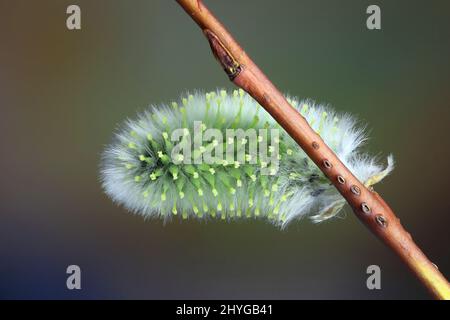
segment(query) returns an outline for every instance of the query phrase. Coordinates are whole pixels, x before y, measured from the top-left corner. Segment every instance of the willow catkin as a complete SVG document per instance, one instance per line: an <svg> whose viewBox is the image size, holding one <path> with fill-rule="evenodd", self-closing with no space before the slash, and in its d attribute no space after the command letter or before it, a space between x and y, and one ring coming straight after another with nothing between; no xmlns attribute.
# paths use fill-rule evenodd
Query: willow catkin
<svg viewBox="0 0 450 320"><path fill-rule="evenodd" d="M148 217L157 217L168 219L174 216L204 218L218 218L226 220L242 218L264 218L283 228L294 219L307 216L317 223L336 216L346 202L324 175L296 143L255 100L241 90L229 93L224 90L206 93L196 92L168 105L153 106L133 120L128 120L118 129L113 142L104 150L101 166L101 179L104 190L113 200L133 212ZM382 180L393 168L392 156L388 156L388 165L384 170L373 157L361 152L359 148L365 139L364 130L356 126L354 118L348 115L339 115L327 106L318 105L309 100L302 101L291 97L287 100L305 117L308 122L359 180L370 186Z"/></svg>

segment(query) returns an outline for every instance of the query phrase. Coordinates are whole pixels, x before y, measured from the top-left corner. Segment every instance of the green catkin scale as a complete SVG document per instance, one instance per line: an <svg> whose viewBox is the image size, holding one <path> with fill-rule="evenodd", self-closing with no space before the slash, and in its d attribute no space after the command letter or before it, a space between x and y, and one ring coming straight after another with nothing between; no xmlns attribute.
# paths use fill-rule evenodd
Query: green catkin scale
<svg viewBox="0 0 450 320"><path fill-rule="evenodd" d="M106 193L116 202L121 204L131 211L147 217L158 217L166 219L176 216L186 219L191 217L224 219L264 218L279 226L284 226L293 219L308 216L316 223L336 216L345 204L344 200L323 174L294 141L255 100L239 89L229 93L224 90L214 92L189 94L177 102L153 107L138 116L137 120L128 120L117 132L114 140L103 153L101 168L101 180ZM368 186L380 182L393 168L392 156L388 156L388 166L384 169L372 158L358 150L365 137L362 129L356 128L354 119L348 115L338 115L331 108L319 105L310 100L300 101L294 97L287 100L304 116L313 128L357 177ZM236 129L229 135L227 129Z"/></svg>

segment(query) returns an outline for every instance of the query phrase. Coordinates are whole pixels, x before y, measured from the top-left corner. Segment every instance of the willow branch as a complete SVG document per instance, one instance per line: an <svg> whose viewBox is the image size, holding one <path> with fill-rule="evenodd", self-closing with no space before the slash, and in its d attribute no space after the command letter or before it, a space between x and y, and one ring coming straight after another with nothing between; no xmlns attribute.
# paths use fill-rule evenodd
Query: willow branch
<svg viewBox="0 0 450 320"><path fill-rule="evenodd" d="M264 107L308 155L323 172L349 204L358 218L379 238L386 244L400 257L413 273L431 293L436 299L450 299L450 287L448 282L438 269L424 254L414 242L408 232L403 228L395 214L378 193L365 187L349 170L311 127L298 111L292 107L281 93L247 55L226 29L203 4L201 0L176 0L202 30L208 40L214 55L232 82L247 92Z"/></svg>

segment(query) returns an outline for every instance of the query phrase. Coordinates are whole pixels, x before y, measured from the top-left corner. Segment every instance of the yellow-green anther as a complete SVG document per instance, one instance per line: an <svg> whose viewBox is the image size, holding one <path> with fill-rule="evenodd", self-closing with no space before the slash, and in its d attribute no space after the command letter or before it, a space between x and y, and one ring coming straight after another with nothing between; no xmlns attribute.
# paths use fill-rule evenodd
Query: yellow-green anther
<svg viewBox="0 0 450 320"><path fill-rule="evenodd" d="M222 205L220 201L217 206L217 211L222 211L223 207L222 209Z"/></svg>
<svg viewBox="0 0 450 320"><path fill-rule="evenodd" d="M161 119L163 124L167 124L168 119L167 118L166 116L162 116L162 118Z"/></svg>
<svg viewBox="0 0 450 320"><path fill-rule="evenodd" d="M269 204L271 206L275 205L274 204L274 195L273 193L270 195Z"/></svg>
<svg viewBox="0 0 450 320"><path fill-rule="evenodd" d="M249 141L245 138L242 138L240 142L241 142L242 145L244 145Z"/></svg>
<svg viewBox="0 0 450 320"><path fill-rule="evenodd" d="M276 174L278 170L277 168L273 167L271 167L270 170L270 175L276 175Z"/></svg>
<svg viewBox="0 0 450 320"><path fill-rule="evenodd" d="M194 99L194 97L191 93L188 97L188 98L190 101Z"/></svg>
<svg viewBox="0 0 450 320"><path fill-rule="evenodd" d="M234 195L236 193L236 189L231 187L229 190L230 194Z"/></svg>
<svg viewBox="0 0 450 320"><path fill-rule="evenodd" d="M127 169L130 169L134 167L134 165L129 163L126 163L125 166Z"/></svg>
<svg viewBox="0 0 450 320"><path fill-rule="evenodd" d="M234 203L231 203L229 206L230 211L234 211L235 210L235 206Z"/></svg>
<svg viewBox="0 0 450 320"><path fill-rule="evenodd" d="M182 217L185 221L187 219L188 215L187 216L187 211L185 210L184 209L182 213Z"/></svg>
<svg viewBox="0 0 450 320"><path fill-rule="evenodd" d="M310 126L313 127L316 121L316 118L312 118L310 122ZM311 108L309 112L311 114L313 114L315 110L315 108Z"/></svg>
<svg viewBox="0 0 450 320"><path fill-rule="evenodd" d="M271 189L273 192L277 192L278 190L278 185L277 184L273 184L271 188Z"/></svg>
<svg viewBox="0 0 450 320"><path fill-rule="evenodd" d="M268 189L267 188L269 182L269 178L267 176L263 175L262 174L260 178L261 185L264 189Z"/></svg>
<svg viewBox="0 0 450 320"><path fill-rule="evenodd" d="M233 90L233 97L236 98L237 98L239 93L238 92L237 90Z"/></svg>
<svg viewBox="0 0 450 320"><path fill-rule="evenodd" d="M234 142L234 138L229 137L227 141L228 144L233 144Z"/></svg>
<svg viewBox="0 0 450 320"><path fill-rule="evenodd" d="M266 168L268 164L268 163L264 161L261 161L260 164L261 168Z"/></svg>
<svg viewBox="0 0 450 320"><path fill-rule="evenodd" d="M182 102L183 106L187 106L188 102L189 101L185 98L182 98Z"/></svg>
<svg viewBox="0 0 450 320"><path fill-rule="evenodd" d="M238 179L237 179L236 183L237 187L242 187L242 180Z"/></svg>
<svg viewBox="0 0 450 320"><path fill-rule="evenodd" d="M246 154L245 156L245 160L248 162L250 162L252 160L252 156L250 154Z"/></svg>
<svg viewBox="0 0 450 320"><path fill-rule="evenodd" d="M147 191L145 191L142 193L144 198L147 198L149 194L149 192Z"/></svg>
<svg viewBox="0 0 450 320"><path fill-rule="evenodd" d="M221 219L224 220L226 219L226 217L225 213L222 213L221 215Z"/></svg>
<svg viewBox="0 0 450 320"><path fill-rule="evenodd" d="M213 187L212 192L215 198L216 197L218 196L218 191L214 188Z"/></svg>
<svg viewBox="0 0 450 320"><path fill-rule="evenodd" d="M136 149L136 144L133 142L129 142L128 145L129 148L132 149Z"/></svg>
<svg viewBox="0 0 450 320"><path fill-rule="evenodd" d="M273 146L269 146L268 149L269 153L273 153L275 151L275 147Z"/></svg>
<svg viewBox="0 0 450 320"><path fill-rule="evenodd" d="M288 193L283 195L281 198L281 202L283 202L287 201L288 197L292 196L294 193L295 192L290 191L292 192L288 192Z"/></svg>
<svg viewBox="0 0 450 320"><path fill-rule="evenodd" d="M278 214L280 210L280 203L278 203L274 209L273 212L274 214Z"/></svg>
<svg viewBox="0 0 450 320"><path fill-rule="evenodd" d="M179 110L182 115L182 121L183 125L187 131L186 126L187 128L187 122L186 109L185 107L181 107ZM185 98L184 100L186 100ZM187 101L186 102L187 104ZM183 103L184 105L184 102Z"/></svg>
<svg viewBox="0 0 450 320"><path fill-rule="evenodd" d="M257 181L256 180L256 175L251 175L250 177L253 182Z"/></svg>
<svg viewBox="0 0 450 320"><path fill-rule="evenodd" d="M214 168L210 168L209 171L213 176L216 172Z"/></svg>
<svg viewBox="0 0 450 320"><path fill-rule="evenodd" d="M260 214L260 209L261 208L257 207L255 209L255 216L259 216Z"/></svg>
<svg viewBox="0 0 450 320"><path fill-rule="evenodd" d="M238 217L241 217L242 215L242 210L240 209L238 209L236 213L237 218Z"/></svg>
<svg viewBox="0 0 450 320"><path fill-rule="evenodd" d="M178 179L175 181L175 185L178 192L179 192L180 198L182 198L184 197L183 188L186 182L186 179L182 178L184 179ZM177 167L176 167L177 169L179 168Z"/></svg>
<svg viewBox="0 0 450 320"><path fill-rule="evenodd" d="M171 105L173 109L177 110L178 108L178 103L176 102L172 102Z"/></svg>
<svg viewBox="0 0 450 320"><path fill-rule="evenodd" d="M292 155L293 154L293 150L291 149L287 149L286 152L288 155Z"/></svg>
<svg viewBox="0 0 450 320"><path fill-rule="evenodd" d="M193 178L196 179L200 178L199 177L199 176L198 172L194 172L193 174Z"/></svg>
<svg viewBox="0 0 450 320"><path fill-rule="evenodd" d="M222 163L223 166L226 166L230 163L226 160L223 160Z"/></svg>
<svg viewBox="0 0 450 320"><path fill-rule="evenodd" d="M227 94L226 90L221 90L220 93L222 98L224 98L228 95Z"/></svg>
<svg viewBox="0 0 450 320"><path fill-rule="evenodd" d="M132 137L136 137L137 135L137 134L133 129L131 132L130 130L130 134Z"/></svg>
<svg viewBox="0 0 450 320"><path fill-rule="evenodd" d="M178 211L177 210L176 203L174 202L172 210L172 213L175 215L177 215Z"/></svg>
<svg viewBox="0 0 450 320"><path fill-rule="evenodd" d="M250 128L252 128L256 126L256 125L259 121L259 117L255 115L253 118L253 120L251 124L250 123Z"/></svg>
<svg viewBox="0 0 450 320"><path fill-rule="evenodd" d="M165 164L169 163L170 159L168 156L161 151L159 151L157 152L159 159L160 157L161 161Z"/></svg>
<svg viewBox="0 0 450 320"><path fill-rule="evenodd" d="M303 104L302 106L301 113L303 115L305 115L308 110L308 106L307 104Z"/></svg>
<svg viewBox="0 0 450 320"><path fill-rule="evenodd" d="M166 193L162 193L161 196L161 201L166 201Z"/></svg>
<svg viewBox="0 0 450 320"><path fill-rule="evenodd" d="M239 90L239 94L242 99L244 95L245 94L244 90L240 89Z"/></svg>
<svg viewBox="0 0 450 320"><path fill-rule="evenodd" d="M176 159L179 163L180 162L184 161L184 155L182 154L178 154L176 155Z"/></svg>
<svg viewBox="0 0 450 320"><path fill-rule="evenodd" d="M148 133L147 136L147 140L152 141L153 139L153 138L152 134Z"/></svg>
<svg viewBox="0 0 450 320"><path fill-rule="evenodd" d="M264 192L264 197L269 197L270 195L270 191L267 189L265 189Z"/></svg>
<svg viewBox="0 0 450 320"><path fill-rule="evenodd" d="M209 102L211 98L211 94L210 93L206 93L205 95L207 102Z"/></svg>
<svg viewBox="0 0 450 320"><path fill-rule="evenodd" d="M259 135L257 139L257 140L260 144L263 140L263 136L261 135Z"/></svg>
<svg viewBox="0 0 450 320"><path fill-rule="evenodd" d="M239 161L235 161L234 164L234 168L238 169L240 166L240 162Z"/></svg>
<svg viewBox="0 0 450 320"><path fill-rule="evenodd" d="M141 176L135 176L134 179L135 182L140 182L141 180Z"/></svg>
<svg viewBox="0 0 450 320"><path fill-rule="evenodd" d="M298 178L301 176L297 173L293 173L293 172L289 174L289 179L293 180Z"/></svg>
<svg viewBox="0 0 450 320"><path fill-rule="evenodd" d="M203 196L203 191L200 187L197 191L199 196L203 197L201 196Z"/></svg>
<svg viewBox="0 0 450 320"><path fill-rule="evenodd" d="M196 215L200 212L199 211L198 207L194 205L193 207L193 211Z"/></svg>
<svg viewBox="0 0 450 320"><path fill-rule="evenodd" d="M253 207L254 203L253 199L250 198L248 201L248 203L249 207Z"/></svg>
<svg viewBox="0 0 450 320"><path fill-rule="evenodd" d="M318 133L320 134L322 132L323 128L324 122L328 114L326 114L328 113L324 111L321 116L320 122L319 124Z"/></svg>
<svg viewBox="0 0 450 320"><path fill-rule="evenodd" d="M178 175L179 171L178 167L174 165L173 165L169 167L169 172L172 174L173 180L177 180L178 179Z"/></svg>
<svg viewBox="0 0 450 320"><path fill-rule="evenodd" d="M165 140L168 140L169 138L168 133L167 132L163 132L162 135Z"/></svg>

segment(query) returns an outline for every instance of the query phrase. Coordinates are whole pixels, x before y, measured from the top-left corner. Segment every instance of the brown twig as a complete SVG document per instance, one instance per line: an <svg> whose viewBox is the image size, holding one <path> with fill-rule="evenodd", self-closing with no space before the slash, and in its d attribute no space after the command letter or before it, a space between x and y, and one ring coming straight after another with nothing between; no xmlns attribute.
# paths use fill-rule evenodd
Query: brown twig
<svg viewBox="0 0 450 320"><path fill-rule="evenodd" d="M299 113L291 106L280 92L246 54L225 28L204 5L201 0L176 0L203 31L209 42L214 55L222 66L232 82L247 92L265 108L274 118L292 137L324 173L347 201L358 218L399 256L436 299L450 299L450 287L448 282L435 265L429 261L412 239L410 235L402 226L399 220L391 209L377 193L366 188L345 166Z"/></svg>

